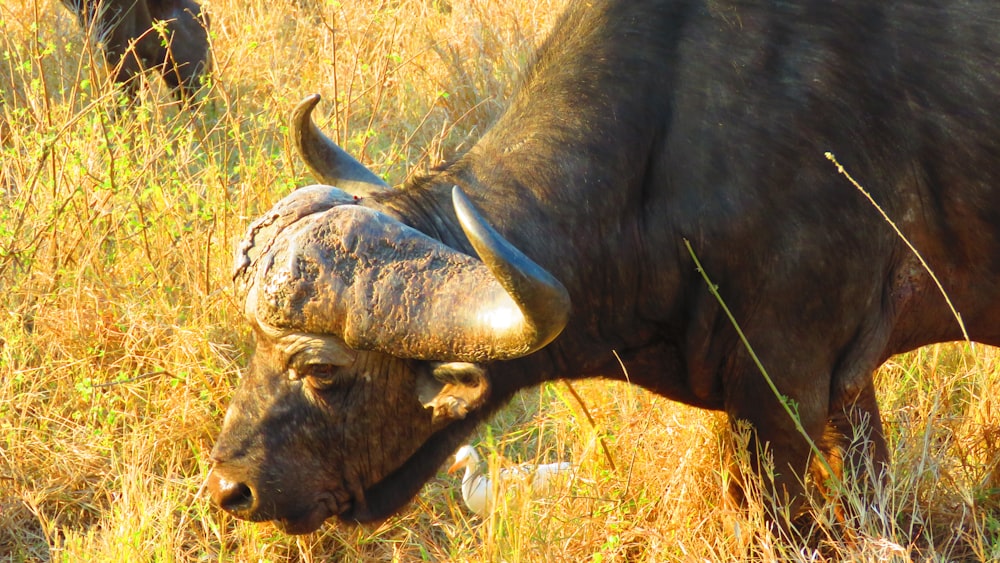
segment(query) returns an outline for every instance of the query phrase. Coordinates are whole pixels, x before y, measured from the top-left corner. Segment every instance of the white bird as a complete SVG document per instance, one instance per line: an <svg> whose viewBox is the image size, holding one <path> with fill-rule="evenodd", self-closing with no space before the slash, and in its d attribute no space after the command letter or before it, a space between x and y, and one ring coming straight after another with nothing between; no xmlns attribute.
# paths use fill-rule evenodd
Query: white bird
<svg viewBox="0 0 1000 563"><path fill-rule="evenodd" d="M454 462L447 472L452 473L460 469L465 468L461 487L463 499L470 510L481 517L487 516L494 510L496 489L489 476L482 473L480 458L472 446L466 444L457 450ZM553 478L558 475L571 476L573 471L573 465L567 461L538 465L527 464L501 469L497 475L501 490L514 481L530 484L532 493L542 493L546 491Z"/></svg>

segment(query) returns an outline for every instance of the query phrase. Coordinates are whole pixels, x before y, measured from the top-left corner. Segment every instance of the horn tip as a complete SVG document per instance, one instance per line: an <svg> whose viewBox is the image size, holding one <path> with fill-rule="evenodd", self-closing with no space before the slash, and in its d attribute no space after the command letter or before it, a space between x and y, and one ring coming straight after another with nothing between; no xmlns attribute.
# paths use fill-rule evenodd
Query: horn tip
<svg viewBox="0 0 1000 563"><path fill-rule="evenodd" d="M309 117L316 106L317 106L321 99L321 95L318 93L313 93L303 98L296 106L293 112L293 119L297 120Z"/></svg>

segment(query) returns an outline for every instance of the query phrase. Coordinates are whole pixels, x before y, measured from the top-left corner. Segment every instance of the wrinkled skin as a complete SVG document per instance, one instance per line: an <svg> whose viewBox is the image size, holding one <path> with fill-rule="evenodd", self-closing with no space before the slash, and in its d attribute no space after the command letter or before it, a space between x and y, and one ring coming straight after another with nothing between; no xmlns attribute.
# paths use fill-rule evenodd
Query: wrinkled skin
<svg viewBox="0 0 1000 563"><path fill-rule="evenodd" d="M291 380L286 369L275 373L273 366L288 366L289 360L267 344L268 338L258 333L258 345L250 365L228 409L221 438L211 454L218 463L209 477L208 489L215 503L238 517L256 521L269 520L288 533L308 533L318 528L326 518L337 516L347 522L371 522L389 517L439 469L438 459L446 459L488 411L478 407L490 391L479 370L470 364L444 364L406 360L369 352L355 352L349 364L336 370L299 368ZM436 397L456 396L475 409L467 413L424 406Z"/></svg>
<svg viewBox="0 0 1000 563"><path fill-rule="evenodd" d="M328 517L343 513L365 515L365 489L384 478L399 460L409 457L431 432L431 414L415 400L413 363L378 354L358 353L355 361L331 374L302 373L300 379L290 380L284 372L274 373L271 366L276 364L273 351L264 346L257 349L253 363L229 409L225 426L231 434L230 439L217 448L214 455L224 460L248 451L260 456L253 465L244 465L245 473L235 471L227 474L228 479L254 483L280 483L294 476L294 487L280 488L280 494L264 497L263 503L249 511L251 519L267 519L279 516L276 523L290 533L307 532L316 528ZM372 429L364 422L373 419L385 421L405 421L405 424L387 424ZM270 428L282 428L282 432L271 432ZM257 424L237 424L248 420ZM362 457L350 452L366 452Z"/></svg>
<svg viewBox="0 0 1000 563"><path fill-rule="evenodd" d="M146 69L157 69L178 98L187 100L198 90L200 77L207 71L210 61L208 38L208 19L195 0L61 0L64 4L77 15L85 32L93 32L102 45L108 66L115 71L115 81L125 86L127 92L134 97L137 85L135 78ZM165 22L166 42L153 27L157 21Z"/></svg>
<svg viewBox="0 0 1000 563"><path fill-rule="evenodd" d="M320 249L304 245L296 257L324 251L366 266L363 277L333 276L315 261L329 289L309 294L334 315L325 326L299 313L294 286L311 271L283 258L267 261L266 243L284 236L262 232L246 255L247 271L275 273L257 280L292 295L282 326L264 326L278 305L258 298L244 311L258 336L255 364L237 391L217 444L208 488L215 502L241 518L285 522L288 531L309 532L330 512L349 522L378 520L401 508L443 464L469 431L520 389L557 378L617 377L637 384L680 402L725 411L734 425L748 421L756 432L750 447L766 444L775 469L774 487L795 515L803 505L812 453L762 376L686 250L688 240L782 395L794 401L805 432L840 476L867 459L878 474L888 459L871 372L892 355L964 335L928 272L868 201L823 156L829 150L863 184L939 277L973 341L1000 345L1000 66L1000 3L922 0L892 2L805 0L799 2L664 0L575 2L555 27L502 117L465 155L399 190L384 191L304 126L305 159L324 182L337 184L339 170L347 170L347 194L330 204L364 209L440 241L410 256L414 265L448 249L478 257L453 200L456 184L507 241L564 285L572 310L559 337L525 353L494 360L453 339L424 348L394 331L417 314L403 306L390 315L366 317L367 312L398 303L448 302L426 285L350 283L351 279L380 281L378 260L334 239ZM292 355L266 352L273 347L308 350L306 365L355 365L332 340L355 338L341 316L361 319L370 337L350 344L379 359L380 375L333 392L332 401L352 416L321 415L288 377L303 372ZM466 287L461 311L442 311L448 321L481 307L481 278ZM305 348L287 334L308 327L314 340ZM372 386L365 403L354 393Z"/></svg>

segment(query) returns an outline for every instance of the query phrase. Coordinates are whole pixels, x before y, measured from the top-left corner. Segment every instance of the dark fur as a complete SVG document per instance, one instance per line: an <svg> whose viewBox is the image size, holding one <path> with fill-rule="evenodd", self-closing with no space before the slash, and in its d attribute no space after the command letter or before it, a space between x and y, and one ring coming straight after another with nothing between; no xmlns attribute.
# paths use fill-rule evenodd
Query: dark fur
<svg viewBox="0 0 1000 563"><path fill-rule="evenodd" d="M1000 345L1000 68L1000 3L968 0L616 1L573 2L541 49L523 85L495 126L463 157L403 190L362 201L453 246L471 253L451 208L449 190L458 183L504 236L563 282L572 296L573 313L565 332L550 345L529 357L485 365L492 393L483 409L427 437L416 452L381 469L399 468L365 490L366 502L342 516L358 520L380 519L399 509L431 477L476 424L505 403L517 390L554 378L624 377L614 352L623 360L630 381L692 406L725 410L733 421L749 420L775 457L776 485L798 506L810 450L767 385L689 256L683 242L688 239L781 392L795 402L805 430L833 458L862 459L865 450L877 464L888 461L871 374L889 356L930 343L963 338L959 326L927 273L876 210L823 156L830 150L897 223L941 279L974 341ZM337 432L361 432L409 424L400 420L368 420ZM850 449L853 425L865 427L869 447ZM295 395L267 398L271 404L294 409ZM234 467L251 462L237 456L224 459ZM332 460L360 452L323 453Z"/></svg>
<svg viewBox="0 0 1000 563"><path fill-rule="evenodd" d="M62 0L64 4L77 15L84 30L94 32L97 40L102 41L108 66L115 71L115 81L124 85L130 94L134 95L136 86L135 77L144 70L156 68L169 86L181 100L189 98L200 88L200 78L210 64L208 37L208 19L195 0ZM167 33L166 41L152 28L155 21L164 21Z"/></svg>

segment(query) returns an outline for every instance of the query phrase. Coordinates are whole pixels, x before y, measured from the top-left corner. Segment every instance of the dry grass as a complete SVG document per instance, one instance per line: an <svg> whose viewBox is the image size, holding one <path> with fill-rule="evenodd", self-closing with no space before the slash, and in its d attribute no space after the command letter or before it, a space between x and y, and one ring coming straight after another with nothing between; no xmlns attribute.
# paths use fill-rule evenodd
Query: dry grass
<svg viewBox="0 0 1000 563"><path fill-rule="evenodd" d="M236 522L198 497L214 435L250 344L228 281L232 247L248 221L291 190L311 181L286 138L286 115L299 97L318 90L325 96L323 125L372 168L394 184L472 143L496 114L511 87L511 78L551 24L563 0L400 0L380 2L214 0L205 4L213 19L215 65L200 112L178 110L155 79L132 114L119 107L103 66L58 0L5 0L0 6L0 82L3 86L0 175L0 560L23 561L476 561L987 560L1000 558L1000 418L999 357L986 347L935 346L892 360L878 376L895 463L891 480L858 522L838 531L823 511L813 541L773 536L762 524L766 493L744 513L725 506L724 424L718 415L682 407L629 386L593 381L577 385L597 424L592 427L563 383L526 392L475 437L482 453L519 460L569 458L580 466L577 479L547 499L515 497L486 522L470 517L461 505L456 480L443 475L431 482L406 511L377 528L328 527L303 539L285 536L270 526Z"/></svg>

